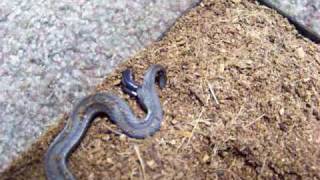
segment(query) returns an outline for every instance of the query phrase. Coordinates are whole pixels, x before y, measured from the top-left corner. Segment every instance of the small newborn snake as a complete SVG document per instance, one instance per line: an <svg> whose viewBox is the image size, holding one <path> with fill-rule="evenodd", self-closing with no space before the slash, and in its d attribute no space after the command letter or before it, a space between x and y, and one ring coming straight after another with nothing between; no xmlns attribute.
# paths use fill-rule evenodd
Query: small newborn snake
<svg viewBox="0 0 320 180"><path fill-rule="evenodd" d="M45 156L45 172L48 180L54 180L70 180L75 179L71 172L67 169L67 158L80 142L91 123L97 116L106 115L129 137L141 139L152 135L160 129L163 116L160 100L156 91L155 82L158 81L159 87L163 89L166 84L166 70L160 65L152 65L145 74L143 84L141 85L137 84L133 79L132 71L128 69L123 72L122 83L124 92L136 97L142 108L147 114L143 120L139 120L132 111L125 101L114 95L107 93L97 93L84 98L75 107L71 114L70 119L64 128L49 147L49 148Z"/></svg>

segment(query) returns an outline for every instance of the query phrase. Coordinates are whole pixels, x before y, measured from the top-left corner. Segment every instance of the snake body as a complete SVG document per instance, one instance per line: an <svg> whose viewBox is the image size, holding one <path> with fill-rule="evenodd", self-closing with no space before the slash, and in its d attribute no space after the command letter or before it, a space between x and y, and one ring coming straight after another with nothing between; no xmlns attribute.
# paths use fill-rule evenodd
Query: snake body
<svg viewBox="0 0 320 180"><path fill-rule="evenodd" d="M86 132L91 123L97 116L104 115L108 116L110 120L116 124L124 133L130 137L141 139L152 135L160 129L163 116L160 100L156 91L155 83L157 80L161 89L166 85L166 73L164 68L159 65L152 65L145 74L143 83L141 86L133 80L132 70L127 70L123 72L122 83L124 92L136 97L143 110L147 113L143 120L139 120L134 114L126 102L118 97L109 93L98 93L88 96L83 99L76 105L71 114L69 120L64 128L54 140L50 146L45 156L45 170L47 179L51 180L55 179L62 180L70 180L75 179L73 175L67 168L67 159L70 154L79 143Z"/></svg>

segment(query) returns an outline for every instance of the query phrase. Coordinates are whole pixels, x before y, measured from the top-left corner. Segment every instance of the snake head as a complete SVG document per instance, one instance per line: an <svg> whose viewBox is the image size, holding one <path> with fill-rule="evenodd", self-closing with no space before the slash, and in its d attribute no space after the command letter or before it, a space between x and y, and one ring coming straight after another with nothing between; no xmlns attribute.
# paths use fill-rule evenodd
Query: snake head
<svg viewBox="0 0 320 180"><path fill-rule="evenodd" d="M122 72L122 81L121 79L123 91L128 94L132 96L137 96L137 91L140 87L140 86L136 81L135 83L133 73L131 69L128 69Z"/></svg>
<svg viewBox="0 0 320 180"><path fill-rule="evenodd" d="M163 68L157 73L156 80L157 81L160 88L161 89L162 89L166 86L167 82L167 78L165 69Z"/></svg>

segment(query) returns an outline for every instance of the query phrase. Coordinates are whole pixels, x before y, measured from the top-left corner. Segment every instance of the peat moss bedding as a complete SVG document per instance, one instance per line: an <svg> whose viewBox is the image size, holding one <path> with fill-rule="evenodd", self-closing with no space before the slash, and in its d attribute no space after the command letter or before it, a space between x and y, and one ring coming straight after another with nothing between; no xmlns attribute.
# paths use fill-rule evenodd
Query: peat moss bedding
<svg viewBox="0 0 320 180"><path fill-rule="evenodd" d="M80 179L231 179L272 178L281 179L320 178L320 47L298 35L292 25L274 11L246 0L205 0L202 4L181 18L162 40L143 51L121 66L98 87L97 91L111 91L126 99L139 115L143 115L133 100L121 92L120 85L121 71L128 67L132 67L136 74L137 79L141 80L142 75L150 64L157 63L166 66L168 74L168 86L163 90L159 91L165 115L161 130L152 137L144 140L134 140L118 134L116 126L106 119L97 119L92 126L77 150L72 155L69 162L72 172ZM44 179L43 162L43 155L50 142L63 126L62 121L59 126L54 128L13 166L4 174L3 179Z"/></svg>

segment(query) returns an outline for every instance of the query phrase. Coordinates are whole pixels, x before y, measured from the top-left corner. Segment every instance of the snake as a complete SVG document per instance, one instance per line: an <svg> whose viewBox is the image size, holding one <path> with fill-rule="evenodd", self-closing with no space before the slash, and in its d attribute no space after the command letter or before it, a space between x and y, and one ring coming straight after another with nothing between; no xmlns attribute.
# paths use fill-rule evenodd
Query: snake
<svg viewBox="0 0 320 180"><path fill-rule="evenodd" d="M134 78L132 69L127 69L122 72L122 77L121 82L123 91L131 96L135 97L138 103L146 114L143 119L136 117L134 113L126 102L117 96L107 92L99 92L86 96L77 103L72 111L66 124L61 132L57 136L50 145L45 155L44 161L45 167L45 173L48 180L74 180L75 178L71 171L67 168L67 160L71 153L79 144L94 119L100 116L107 116L123 133L132 138L141 139L151 136L160 129L163 117L163 111L161 107L160 99L157 93L156 84L157 82L161 90L165 87L167 80L166 72L164 67L157 64L152 64L147 70L144 76L142 84L137 83Z"/></svg>

